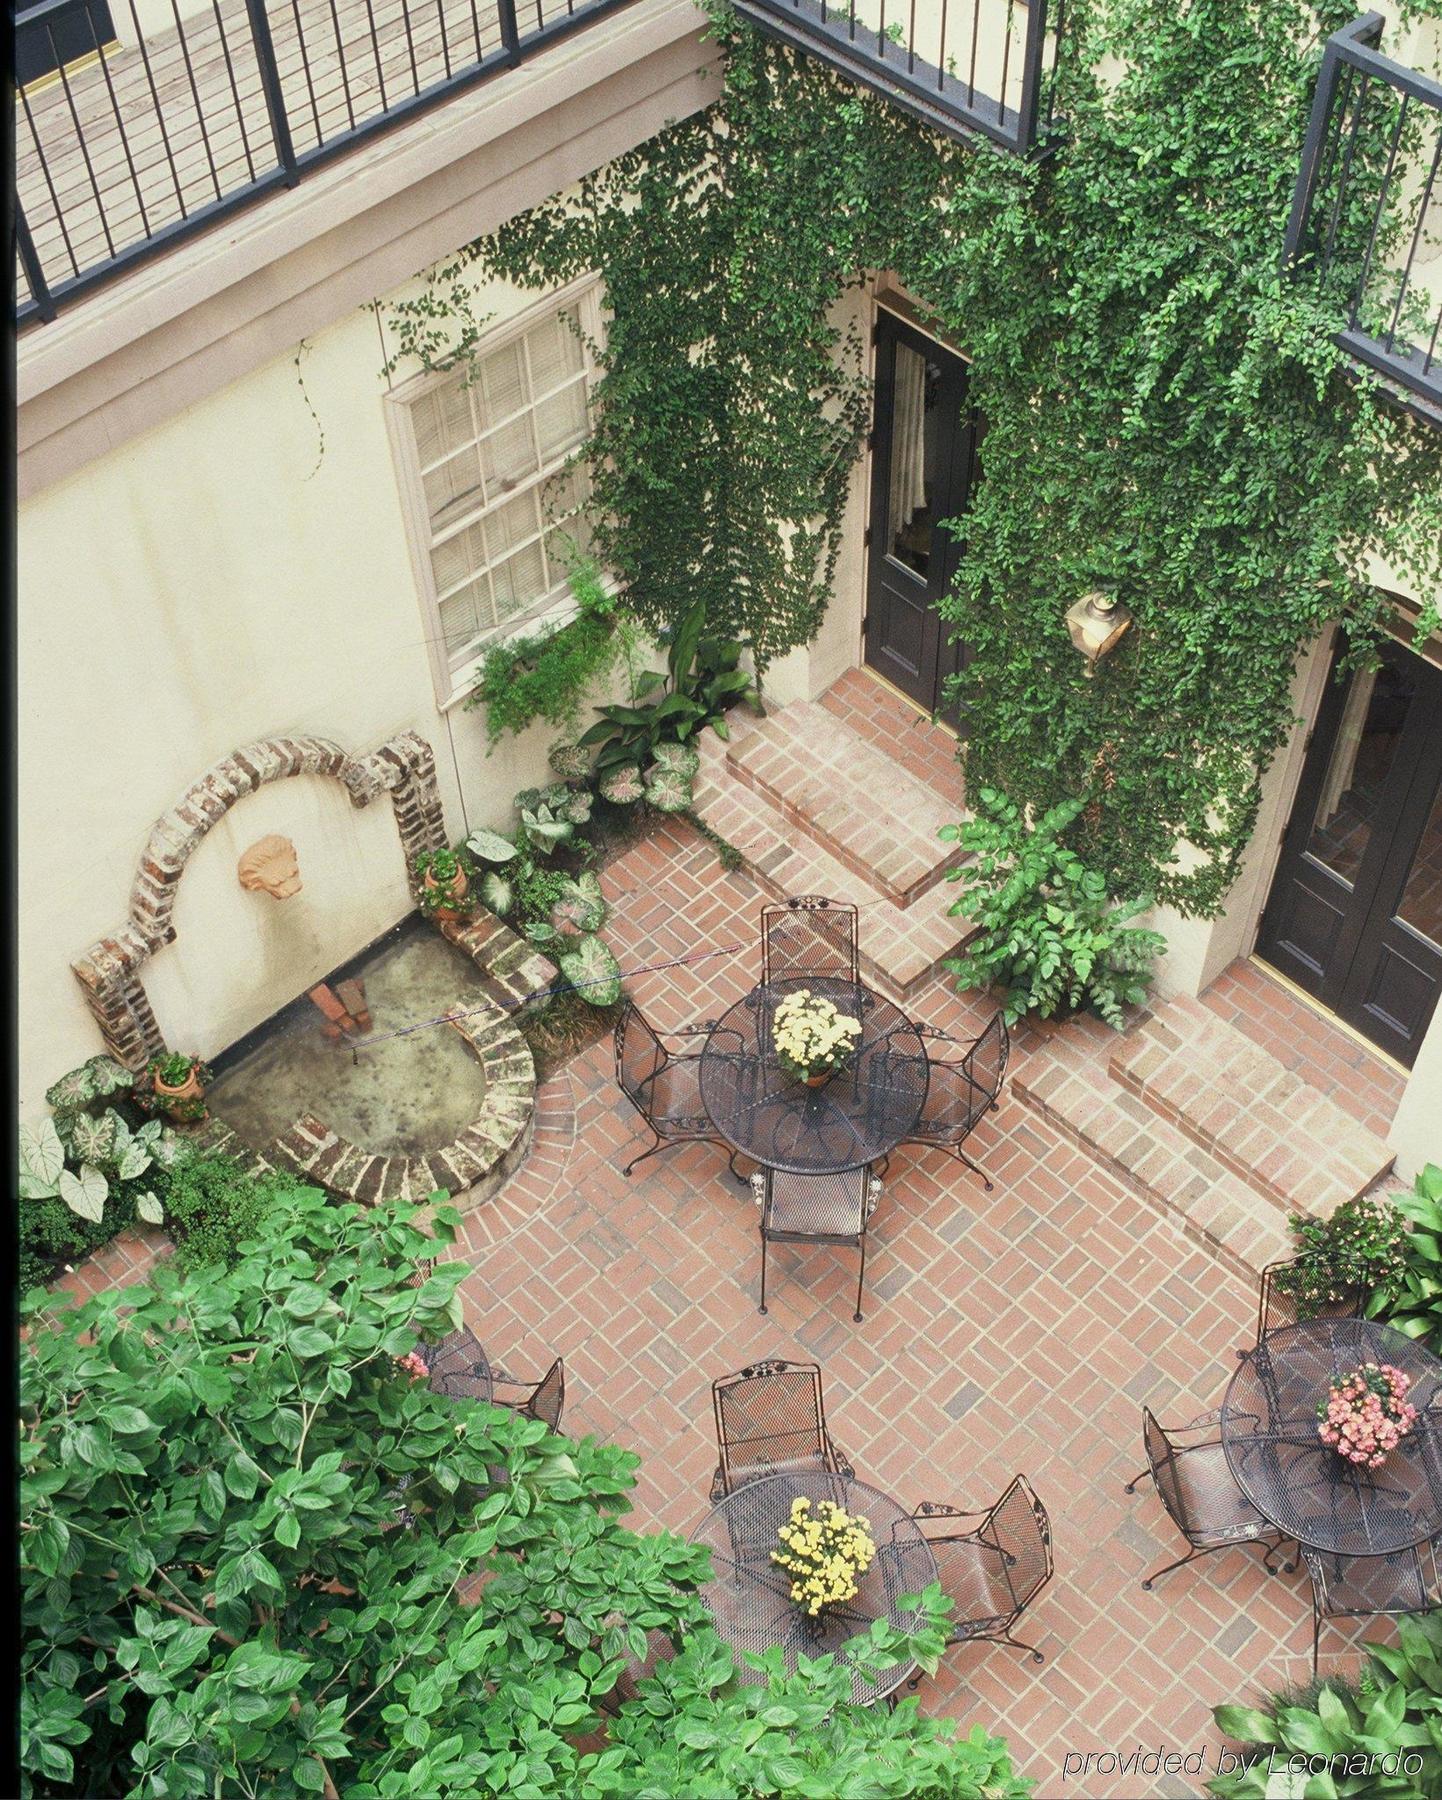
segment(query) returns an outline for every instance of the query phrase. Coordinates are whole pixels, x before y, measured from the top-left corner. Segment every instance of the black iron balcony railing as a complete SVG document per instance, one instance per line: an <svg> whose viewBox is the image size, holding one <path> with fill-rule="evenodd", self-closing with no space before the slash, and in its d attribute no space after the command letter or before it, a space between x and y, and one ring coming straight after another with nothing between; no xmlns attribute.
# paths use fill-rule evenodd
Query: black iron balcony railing
<svg viewBox="0 0 1442 1800"><path fill-rule="evenodd" d="M42 0L15 15L15 66L25 84L16 93L14 248L18 264L17 321L48 320L67 302L278 187L295 186L308 172L380 131L527 59L556 39L615 9L626 0L205 0L187 15L171 0L164 31L131 0L116 0L114 25L107 0Z"/></svg>
<svg viewBox="0 0 1442 1800"><path fill-rule="evenodd" d="M979 133L1015 152L1025 154L1043 141L1053 121L1053 81L1057 52L1065 27L1066 0L1049 0L840 0L736 0L737 8L767 32L826 61L851 80L870 87L952 134Z"/></svg>
<svg viewBox="0 0 1442 1800"><path fill-rule="evenodd" d="M1384 57L1376 48L1385 21L1373 11L1336 33L1326 45L1285 239L1283 265L1335 295L1347 317L1334 340L1359 363L1384 379L1386 390L1432 424L1442 423L1442 83Z"/></svg>

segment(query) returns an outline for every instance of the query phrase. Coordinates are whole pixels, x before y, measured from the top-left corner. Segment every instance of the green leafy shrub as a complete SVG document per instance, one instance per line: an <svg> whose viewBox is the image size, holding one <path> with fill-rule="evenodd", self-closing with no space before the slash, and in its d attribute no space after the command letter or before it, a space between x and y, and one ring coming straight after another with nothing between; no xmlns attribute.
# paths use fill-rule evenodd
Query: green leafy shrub
<svg viewBox="0 0 1442 1800"><path fill-rule="evenodd" d="M563 625L509 638L491 648L478 668L475 685L464 704L466 709L485 708L488 745L491 749L505 733L518 733L540 718L562 729L575 730L586 695L623 660L633 655L638 636L602 583L598 564L587 558L570 571L569 583L578 607L577 615Z"/></svg>
<svg viewBox="0 0 1442 1800"><path fill-rule="evenodd" d="M1397 1205L1379 1196L1365 1194L1340 1204L1326 1221L1294 1213L1288 1219L1298 1251L1291 1265L1276 1272L1276 1284L1295 1299L1298 1319L1315 1317L1326 1304L1343 1301L1351 1291L1392 1293L1407 1266L1408 1226Z"/></svg>
<svg viewBox="0 0 1442 1800"><path fill-rule="evenodd" d="M772 1652L764 1685L741 1687L694 1590L710 1571L706 1551L668 1533L624 1529L638 1459L592 1439L562 1440L512 1411L438 1395L400 1366L419 1338L433 1343L459 1323L464 1262L444 1259L418 1286L407 1285L418 1263L452 1240L459 1216L435 1194L435 1237L420 1231L411 1205L337 1206L316 1190L284 1185L231 1265L157 1269L149 1285L28 1314L20 1380L23 1795L69 1792L134 1800L210 1800L217 1794L454 1800L511 1791L550 1800L630 1800L645 1793L731 1800L882 1796L927 1800L1023 1800L1031 1784L1013 1776L1004 1745L918 1716L914 1703L867 1711L850 1704L850 1676L828 1655L785 1678ZM934 1668L950 1606L931 1588L911 1638L880 1624L854 1650L881 1668L914 1658ZM685 1644L612 1718L606 1748L585 1748L629 1652L642 1657L651 1631Z"/></svg>
<svg viewBox="0 0 1442 1800"><path fill-rule="evenodd" d="M1044 1018L1089 1007L1119 1031L1123 1025L1122 1005L1142 1003L1150 986L1152 962L1167 946L1158 932L1125 924L1149 905L1145 898L1114 905L1101 874L1086 867L1062 837L1086 804L1081 798L1062 802L1031 823L1019 806L1001 793L984 787L977 797L976 817L962 824L943 827L939 835L970 854L971 860L946 873L964 889L950 913L973 921L979 929L966 942L963 955L944 963L962 990L997 984L1004 990L1003 1008L1008 1024L1033 1011Z"/></svg>
<svg viewBox="0 0 1442 1800"><path fill-rule="evenodd" d="M1313 1800L1382 1800L1433 1800L1442 1790L1442 1745L1438 1742L1442 1703L1442 1612L1400 1618L1397 1645L1366 1644L1367 1659L1356 1687L1328 1681L1294 1700L1282 1695L1263 1708L1229 1704L1213 1709L1219 1730L1244 1748L1238 1757L1252 1766L1222 1773L1208 1783L1208 1792L1220 1800L1278 1800L1282 1795ZM1284 1774L1289 1757L1319 1759L1313 1772L1296 1776ZM1385 1773L1377 1765L1389 1757L1395 1766Z"/></svg>
<svg viewBox="0 0 1442 1800"><path fill-rule="evenodd" d="M239 1243L253 1237L278 1191L294 1184L284 1177L253 1179L233 1157L207 1153L182 1156L169 1173L165 1199L166 1218L176 1241L176 1263L184 1269L210 1263L227 1265L234 1260Z"/></svg>
<svg viewBox="0 0 1442 1800"><path fill-rule="evenodd" d="M1402 1267L1378 1283L1366 1307L1368 1317L1378 1317L1407 1336L1424 1341L1434 1353L1442 1354L1442 1168L1430 1163L1419 1172L1411 1192L1392 1195L1391 1204L1398 1214L1410 1222L1411 1229L1402 1241Z"/></svg>

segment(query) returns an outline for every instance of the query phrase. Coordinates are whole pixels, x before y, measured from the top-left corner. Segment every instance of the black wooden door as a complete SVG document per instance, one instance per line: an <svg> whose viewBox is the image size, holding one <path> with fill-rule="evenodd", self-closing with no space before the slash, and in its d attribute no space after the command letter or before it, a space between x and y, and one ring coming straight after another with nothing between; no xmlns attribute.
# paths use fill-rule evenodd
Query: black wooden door
<svg viewBox="0 0 1442 1800"><path fill-rule="evenodd" d="M961 730L961 722L944 692L945 679L963 666L965 653L936 609L956 570L963 546L959 536L942 522L961 521L976 477L980 425L967 399L967 365L963 360L885 310L878 313L872 482L864 646L864 661L916 702Z"/></svg>
<svg viewBox="0 0 1442 1800"><path fill-rule="evenodd" d="M93 54L116 39L107 0L75 0L74 4L45 15L39 23L15 24L21 0L11 0L11 17L14 30L14 76L17 87L22 87L88 54ZM33 10L33 0L25 0L27 10Z"/></svg>
<svg viewBox="0 0 1442 1800"><path fill-rule="evenodd" d="M1386 645L1379 670L1328 683L1259 934L1258 954L1397 1059L1410 1067L1442 991L1442 672L1397 644Z"/></svg>

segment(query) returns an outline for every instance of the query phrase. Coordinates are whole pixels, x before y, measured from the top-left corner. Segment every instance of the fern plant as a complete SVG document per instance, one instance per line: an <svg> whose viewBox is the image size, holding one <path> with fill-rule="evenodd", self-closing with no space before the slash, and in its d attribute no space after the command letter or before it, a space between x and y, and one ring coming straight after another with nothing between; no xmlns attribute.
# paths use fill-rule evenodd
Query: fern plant
<svg viewBox="0 0 1442 1800"><path fill-rule="evenodd" d="M1048 1018L1089 1008L1118 1030L1123 1028L1123 1005L1143 1002L1149 989L1154 959L1167 947L1157 931L1126 924L1151 903L1144 897L1118 904L1109 896L1103 875L1085 866L1063 837L1083 809L1085 799L1071 799L1054 806L1033 823L1016 803L992 788L981 789L974 819L942 828L939 835L969 854L969 860L946 874L964 890L949 912L978 926L959 957L944 963L961 990L997 985L1003 990L1003 1012L1010 1025L1029 1012Z"/></svg>

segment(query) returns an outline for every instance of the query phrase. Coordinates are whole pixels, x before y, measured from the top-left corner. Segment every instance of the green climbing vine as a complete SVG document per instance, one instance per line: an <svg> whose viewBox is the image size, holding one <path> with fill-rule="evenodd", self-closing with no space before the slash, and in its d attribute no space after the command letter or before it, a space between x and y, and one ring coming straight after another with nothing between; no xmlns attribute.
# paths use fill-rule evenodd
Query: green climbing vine
<svg viewBox="0 0 1442 1800"><path fill-rule="evenodd" d="M1298 653L1334 618L1365 656L1385 605L1368 580L1368 551L1379 547L1426 592L1442 587L1442 436L1383 404L1369 384L1350 379L1331 343L1341 299L1281 274L1281 242L1323 40L1354 13L1346 0L1078 0L1056 77L1056 112L1066 125L1050 156L1030 160L938 136L890 104L760 35L712 0L726 75L717 103L459 253L391 323L399 354L432 366L475 343L470 287L479 272L541 289L599 269L611 315L599 364L590 464L596 547L636 617L652 630L673 625L700 596L712 628L743 640L760 670L816 632L831 590L848 490L870 411L860 345L837 306L870 269L891 269L971 358L970 398L985 421L981 479L964 523L961 571L943 610L969 651L958 692L968 721L967 778L1042 808L1085 795L1075 846L1116 893L1151 893L1193 914L1219 909L1254 826L1262 773L1291 728ZM1091 679L1068 642L1065 608L1097 584L1116 587L1137 624ZM1386 106L1364 124L1362 155L1385 153ZM1355 198L1339 229L1360 228Z"/></svg>

